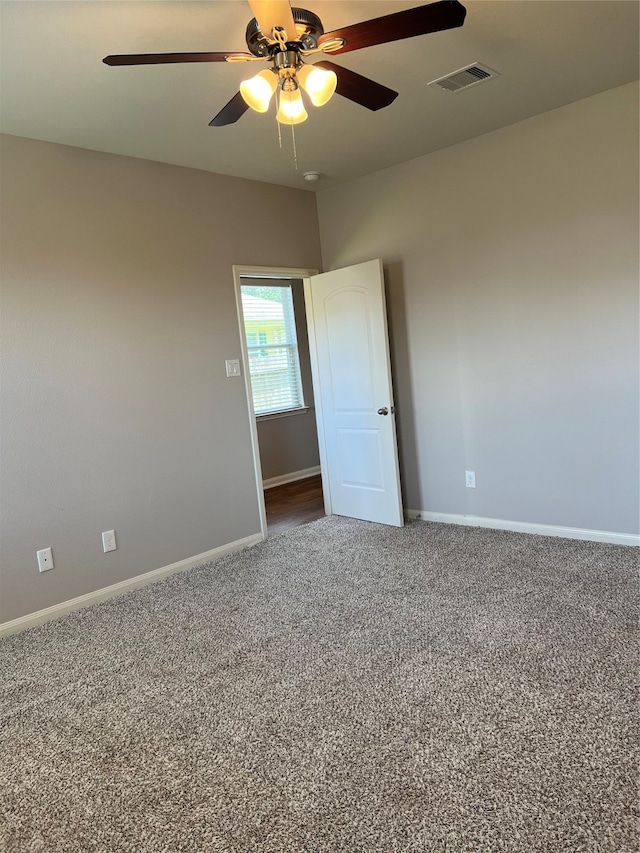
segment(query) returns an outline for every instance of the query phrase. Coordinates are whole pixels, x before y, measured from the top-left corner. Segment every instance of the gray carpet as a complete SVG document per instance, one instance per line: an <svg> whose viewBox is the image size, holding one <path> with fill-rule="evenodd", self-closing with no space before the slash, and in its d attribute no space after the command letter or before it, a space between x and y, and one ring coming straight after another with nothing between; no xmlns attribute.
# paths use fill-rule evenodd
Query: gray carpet
<svg viewBox="0 0 640 853"><path fill-rule="evenodd" d="M1 642L0 836L8 853L119 853L250 853L406 853L635 851L637 724L635 701L637 550L622 547L416 522L401 530L333 517L296 529L256 547Z"/></svg>

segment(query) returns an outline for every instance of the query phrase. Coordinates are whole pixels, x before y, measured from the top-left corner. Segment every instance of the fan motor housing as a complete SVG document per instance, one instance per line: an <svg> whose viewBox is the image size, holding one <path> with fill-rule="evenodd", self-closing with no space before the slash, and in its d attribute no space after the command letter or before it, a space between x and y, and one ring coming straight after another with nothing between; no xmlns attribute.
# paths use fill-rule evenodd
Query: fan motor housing
<svg viewBox="0 0 640 853"><path fill-rule="evenodd" d="M311 50L316 50L318 38L325 32L322 23L318 16L307 10L295 7L291 9L294 22L296 26L296 39L292 41L288 33L289 39L287 46L292 46L296 49ZM274 41L261 31L257 21L254 17L248 24L245 35L247 47L254 56L268 58Z"/></svg>

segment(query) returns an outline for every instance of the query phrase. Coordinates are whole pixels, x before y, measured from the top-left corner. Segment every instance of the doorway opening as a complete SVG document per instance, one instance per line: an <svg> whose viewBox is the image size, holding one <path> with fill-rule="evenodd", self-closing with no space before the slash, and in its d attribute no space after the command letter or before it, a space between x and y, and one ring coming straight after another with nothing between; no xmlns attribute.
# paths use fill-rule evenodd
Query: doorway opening
<svg viewBox="0 0 640 853"><path fill-rule="evenodd" d="M294 422L287 442L293 446L300 439L302 418L309 410L295 388L296 369L289 366L289 390L277 389L276 397L258 401L263 389L250 366L250 355L261 355L261 368L276 362L267 360L276 349L293 351L296 346L288 331L281 340L270 341L267 327L261 336L246 326L242 290L242 280L249 280L248 297L268 294L286 304L278 289L303 284L299 316L309 324L300 337L300 343L309 344L311 382L307 385L314 398L314 417L309 420L309 442L313 435L319 466L315 470L300 468L297 479L321 472L325 512L400 527L404 522L398 455L382 260L377 259L317 275L309 270L234 267L238 313L240 321L245 384L251 424L256 479L263 537L267 537L267 522L263 488L269 482L263 461L264 445L258 438L258 421L268 423L272 417ZM283 330L288 326L283 306L279 317ZM264 280L265 291L256 290L258 280ZM272 390L269 376L265 377L267 390ZM296 324L292 319L288 324L289 332Z"/></svg>
<svg viewBox="0 0 640 853"><path fill-rule="evenodd" d="M302 279L316 271L251 267L233 267L243 353L243 364L249 409L252 415L252 430L263 537L275 535L295 526L313 521L325 515L322 486L303 283Z"/></svg>
<svg viewBox="0 0 640 853"><path fill-rule="evenodd" d="M268 536L280 534L291 528L314 521L326 516L323 497L321 475L317 474L307 478L272 487L264 491Z"/></svg>

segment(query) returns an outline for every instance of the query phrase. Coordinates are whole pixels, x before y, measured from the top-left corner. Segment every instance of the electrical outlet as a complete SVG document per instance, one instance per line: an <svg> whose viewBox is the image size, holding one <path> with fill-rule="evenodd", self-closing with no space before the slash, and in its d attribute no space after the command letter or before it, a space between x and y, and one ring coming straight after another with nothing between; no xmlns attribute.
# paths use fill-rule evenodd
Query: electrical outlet
<svg viewBox="0 0 640 853"><path fill-rule="evenodd" d="M54 564L51 547L46 549L38 550L37 555L38 569L40 573L50 570L54 568Z"/></svg>
<svg viewBox="0 0 640 853"><path fill-rule="evenodd" d="M465 471L465 484L467 488L476 488L476 479L474 471Z"/></svg>
<svg viewBox="0 0 640 853"><path fill-rule="evenodd" d="M114 530L102 532L103 552L106 553L117 549L116 539Z"/></svg>

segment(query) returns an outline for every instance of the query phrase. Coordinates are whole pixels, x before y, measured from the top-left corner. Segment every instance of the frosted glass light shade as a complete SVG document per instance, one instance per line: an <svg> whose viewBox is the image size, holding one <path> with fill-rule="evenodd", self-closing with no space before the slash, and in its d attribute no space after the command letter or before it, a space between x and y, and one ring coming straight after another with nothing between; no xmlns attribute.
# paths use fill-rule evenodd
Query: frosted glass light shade
<svg viewBox="0 0 640 853"><path fill-rule="evenodd" d="M268 69L261 72L249 80L243 81L240 85L240 91L243 98L249 107L258 112L265 113L268 109L271 98L278 84L278 76Z"/></svg>
<svg viewBox="0 0 640 853"><path fill-rule="evenodd" d="M281 91L279 107L277 114L277 121L282 124L295 125L307 120L308 116L303 103L301 94L299 89L292 91Z"/></svg>
<svg viewBox="0 0 640 853"><path fill-rule="evenodd" d="M320 107L327 103L335 92L337 84L337 76L333 71L327 70L311 65L303 65L297 73L297 78L309 96L314 106Z"/></svg>

